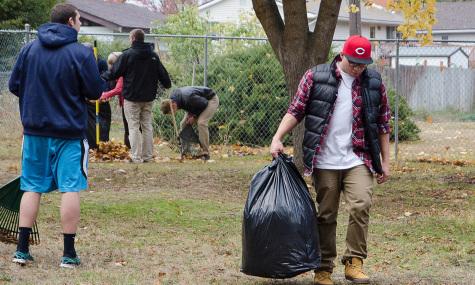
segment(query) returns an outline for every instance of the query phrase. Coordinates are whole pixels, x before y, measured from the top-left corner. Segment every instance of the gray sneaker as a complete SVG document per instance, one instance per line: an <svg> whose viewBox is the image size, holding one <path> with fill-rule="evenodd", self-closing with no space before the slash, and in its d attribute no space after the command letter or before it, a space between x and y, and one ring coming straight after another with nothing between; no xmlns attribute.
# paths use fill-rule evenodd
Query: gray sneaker
<svg viewBox="0 0 475 285"><path fill-rule="evenodd" d="M31 253L25 253L20 251L16 251L14 254L12 262L15 263L22 265L24 265L35 260L33 258L30 254Z"/></svg>
<svg viewBox="0 0 475 285"><path fill-rule="evenodd" d="M138 164L144 162L140 159L130 159L126 162L131 163L133 163Z"/></svg>
<svg viewBox="0 0 475 285"><path fill-rule="evenodd" d="M63 268L74 268L78 267L81 264L80 259L78 256L74 258L68 257L63 256L61 259L60 267Z"/></svg>

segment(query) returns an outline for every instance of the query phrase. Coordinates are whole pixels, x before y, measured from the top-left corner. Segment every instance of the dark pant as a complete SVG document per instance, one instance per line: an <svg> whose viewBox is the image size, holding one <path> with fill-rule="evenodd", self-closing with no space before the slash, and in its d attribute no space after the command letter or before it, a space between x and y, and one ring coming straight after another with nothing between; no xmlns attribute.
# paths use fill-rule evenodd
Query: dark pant
<svg viewBox="0 0 475 285"><path fill-rule="evenodd" d="M128 124L126 119L124 109L122 105L121 112L122 110L122 115L124 130L124 143L127 147L129 149L131 148L129 138L129 133Z"/></svg>
<svg viewBox="0 0 475 285"><path fill-rule="evenodd" d="M109 102L104 102L99 104L99 141L109 141L109 135L111 123L111 108ZM87 137L89 145L91 149L97 148L96 139L96 110L95 103L87 103L88 115L88 120L87 124L88 126L87 133Z"/></svg>

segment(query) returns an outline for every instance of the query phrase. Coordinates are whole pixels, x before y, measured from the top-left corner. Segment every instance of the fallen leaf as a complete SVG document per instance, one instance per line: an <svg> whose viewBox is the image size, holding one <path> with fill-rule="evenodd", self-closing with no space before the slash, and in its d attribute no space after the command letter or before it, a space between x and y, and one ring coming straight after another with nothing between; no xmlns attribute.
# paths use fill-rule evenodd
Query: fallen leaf
<svg viewBox="0 0 475 285"><path fill-rule="evenodd" d="M122 261L117 261L115 264L115 266L124 266L128 263L126 261L120 260Z"/></svg>

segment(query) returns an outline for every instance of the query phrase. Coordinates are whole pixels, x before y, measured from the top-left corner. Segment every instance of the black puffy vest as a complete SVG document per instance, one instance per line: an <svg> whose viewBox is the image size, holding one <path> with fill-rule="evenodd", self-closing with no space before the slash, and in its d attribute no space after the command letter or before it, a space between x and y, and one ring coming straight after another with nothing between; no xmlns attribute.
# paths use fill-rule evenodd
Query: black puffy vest
<svg viewBox="0 0 475 285"><path fill-rule="evenodd" d="M310 92L310 96L306 106L305 131L303 142L304 165L308 170L313 168L312 162L316 150L316 146L320 143L324 127L335 102L337 95L339 83L335 75L336 65L336 60L331 64L324 64L318 65L313 68L313 84ZM362 76L362 96L367 95L363 108L365 135L365 151L371 154L373 167L376 172L381 173L380 149L378 136L377 117L378 119L381 98L380 89L382 82L380 74L374 70L370 69L366 69Z"/></svg>

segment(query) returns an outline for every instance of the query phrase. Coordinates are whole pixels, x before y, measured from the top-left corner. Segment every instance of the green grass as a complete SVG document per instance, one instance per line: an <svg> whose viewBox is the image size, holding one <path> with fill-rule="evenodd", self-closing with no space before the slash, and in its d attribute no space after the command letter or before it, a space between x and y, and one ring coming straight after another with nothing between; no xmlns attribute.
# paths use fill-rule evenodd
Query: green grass
<svg viewBox="0 0 475 285"><path fill-rule="evenodd" d="M31 250L37 262L21 269L10 262L10 257L16 246L3 244L0 248L0 284L154 284L224 284L312 284L312 273L307 273L285 282L245 276L239 272L241 259L241 220L250 180L255 173L271 160L266 150L255 156L222 158L219 154L214 154L215 163L204 163L200 161L188 161L181 163L174 161L136 165L124 163L92 163L90 167L90 190L81 194L82 212L76 249L84 262L80 269L66 272L57 268L62 251L62 241L59 214L60 194L54 193L43 197L38 219L42 241L39 246L33 246ZM390 182L375 187L371 213L368 242L368 257L365 261L365 268L375 284L475 284L475 165L471 164L463 167L417 162L417 155L422 150L435 156L441 155L440 151L428 152L434 144L432 140L425 138L420 141L400 144L404 159L397 168L393 164ZM7 170L10 164L19 160L16 144L0 144L2 182L17 174ZM339 258L343 254L348 215L342 202L338 219L337 240ZM335 284L344 284L343 267L336 259ZM157 148L162 157L173 157L177 155L164 148ZM470 152L464 159L474 159ZM460 133L468 127L464 122ZM450 124L450 131L458 130ZM457 152L450 159L456 158Z"/></svg>
<svg viewBox="0 0 475 285"><path fill-rule="evenodd" d="M151 223L156 223L162 227L189 230L203 233L218 230L226 226L234 226L240 223L240 218L233 212L239 205L221 205L208 201L176 199L172 200L155 197L151 197L144 200L139 200L116 203L101 204L97 203L83 203L82 208L83 215L95 217L95 221L101 221L105 222L112 219L118 219L122 222L132 223L145 221Z"/></svg>

